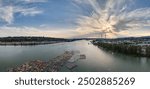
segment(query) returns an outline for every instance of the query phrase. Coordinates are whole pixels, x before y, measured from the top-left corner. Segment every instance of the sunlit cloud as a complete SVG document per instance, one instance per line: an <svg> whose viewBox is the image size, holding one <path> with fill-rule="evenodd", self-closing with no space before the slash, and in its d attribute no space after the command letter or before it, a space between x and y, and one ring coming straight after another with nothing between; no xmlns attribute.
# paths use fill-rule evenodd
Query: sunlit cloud
<svg viewBox="0 0 150 89"><path fill-rule="evenodd" d="M122 31L129 30L134 30L143 29L147 29L144 27L149 26L150 28L150 7L141 8L133 9L129 9L128 7L135 2L133 1L135 0L105 0L105 3L102 3L105 5L101 5L100 0L75 0L75 2L78 6L83 5L88 5L88 6L91 10L91 11L90 15L81 15L79 19L77 21L78 26L79 24L77 31L81 33L81 35L93 35L93 36L97 34L97 33L102 34L107 34L109 38L110 37L116 37L120 35L123 35ZM125 35L128 36L131 34L129 33ZM146 35L150 35L150 32L149 34ZM81 8L80 8L81 10L83 9ZM138 35L138 30L137 33Z"/></svg>

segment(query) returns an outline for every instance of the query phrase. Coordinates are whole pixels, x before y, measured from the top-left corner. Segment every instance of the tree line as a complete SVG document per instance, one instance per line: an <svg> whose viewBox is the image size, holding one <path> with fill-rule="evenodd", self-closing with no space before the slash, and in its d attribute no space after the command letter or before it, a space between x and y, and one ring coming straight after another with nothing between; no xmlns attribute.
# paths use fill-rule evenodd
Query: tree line
<svg viewBox="0 0 150 89"><path fill-rule="evenodd" d="M71 41L69 39L59 38L43 37L2 37L1 39L0 37L0 42L29 42L33 41L37 42L46 41Z"/></svg>

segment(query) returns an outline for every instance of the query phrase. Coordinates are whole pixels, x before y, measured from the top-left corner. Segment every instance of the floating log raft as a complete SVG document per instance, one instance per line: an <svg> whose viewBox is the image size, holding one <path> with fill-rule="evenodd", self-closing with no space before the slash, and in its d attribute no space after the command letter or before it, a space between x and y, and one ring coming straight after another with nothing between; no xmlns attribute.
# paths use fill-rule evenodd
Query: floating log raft
<svg viewBox="0 0 150 89"><path fill-rule="evenodd" d="M78 61L79 60L86 59L86 55L82 54L77 54L76 56L76 54L72 56L68 61L68 62L72 63Z"/></svg>
<svg viewBox="0 0 150 89"><path fill-rule="evenodd" d="M60 70L63 65L64 67L65 62L70 59L73 55L73 52L67 51L65 53L60 56L57 57L52 60L47 61L47 62L40 60L31 61L24 64L15 68L11 68L7 71L12 72L56 72Z"/></svg>
<svg viewBox="0 0 150 89"><path fill-rule="evenodd" d="M86 59L86 55L82 54L80 55L80 59Z"/></svg>
<svg viewBox="0 0 150 89"><path fill-rule="evenodd" d="M76 63L67 63L66 66L69 70L71 70L75 68L76 67L77 67Z"/></svg>

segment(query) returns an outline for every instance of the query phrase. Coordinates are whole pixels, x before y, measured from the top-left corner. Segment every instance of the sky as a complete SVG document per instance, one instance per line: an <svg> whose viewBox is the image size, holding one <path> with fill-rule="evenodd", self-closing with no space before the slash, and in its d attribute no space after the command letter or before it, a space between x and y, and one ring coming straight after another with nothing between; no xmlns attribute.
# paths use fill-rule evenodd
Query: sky
<svg viewBox="0 0 150 89"><path fill-rule="evenodd" d="M49 37L68 38L99 37L104 37L105 34L107 38L129 37L134 36L136 37L141 36L150 36L150 0L0 0L0 37L15 36L42 36Z"/></svg>

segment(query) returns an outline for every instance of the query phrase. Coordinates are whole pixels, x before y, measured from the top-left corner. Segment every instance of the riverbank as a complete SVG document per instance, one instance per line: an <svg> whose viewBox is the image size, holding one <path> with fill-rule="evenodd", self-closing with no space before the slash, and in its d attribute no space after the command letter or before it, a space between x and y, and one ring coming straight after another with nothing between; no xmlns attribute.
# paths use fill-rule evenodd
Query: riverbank
<svg viewBox="0 0 150 89"><path fill-rule="evenodd" d="M58 56L55 58L48 61L37 60L33 61L27 62L26 63L21 65L14 68L11 68L7 70L10 72L57 72L61 69L62 65L63 67L64 65L67 61L68 60L74 55L74 52L72 51L66 51L65 53L59 56Z"/></svg>
<svg viewBox="0 0 150 89"><path fill-rule="evenodd" d="M150 46L148 45L141 45L129 44L126 42L120 42L122 43L115 42L117 43L111 42L107 42L93 41L92 43L97 46L101 48L115 52L122 53L124 54L137 56L142 57L150 57Z"/></svg>

